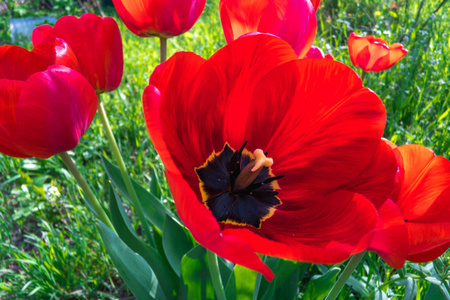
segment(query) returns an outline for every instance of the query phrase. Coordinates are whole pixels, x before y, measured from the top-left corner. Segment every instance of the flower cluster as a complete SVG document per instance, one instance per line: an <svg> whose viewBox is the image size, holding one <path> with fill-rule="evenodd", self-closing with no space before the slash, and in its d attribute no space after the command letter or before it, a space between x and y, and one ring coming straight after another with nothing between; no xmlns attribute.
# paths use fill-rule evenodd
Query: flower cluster
<svg viewBox="0 0 450 300"><path fill-rule="evenodd" d="M321 1L299 0L221 0L219 8L224 34L228 44L207 60L191 52L179 52L155 68L142 95L144 116L151 139L167 170L166 174L180 218L200 244L230 261L260 272L270 281L274 272L260 259L259 254L306 262L332 264L344 261L354 254L367 250L375 251L392 267L401 268L406 261L425 262L440 256L450 246L450 161L419 145L396 146L382 137L386 122L386 110L380 98L366 86L352 69L313 45L316 31L316 12ZM113 19L86 14L78 18L69 16L59 19L54 26L44 25L34 29L32 51L10 45L0 46L0 152L10 156L46 158L75 147L93 119L98 105L98 94L116 89L121 81L123 69L122 41L118 27ZM119 16L131 31L140 36L173 37L189 30L200 16L206 1L113 0ZM365 71L379 72L391 67L408 52L400 43L387 46L386 41L370 36L362 37L352 33L348 41L351 62Z"/></svg>

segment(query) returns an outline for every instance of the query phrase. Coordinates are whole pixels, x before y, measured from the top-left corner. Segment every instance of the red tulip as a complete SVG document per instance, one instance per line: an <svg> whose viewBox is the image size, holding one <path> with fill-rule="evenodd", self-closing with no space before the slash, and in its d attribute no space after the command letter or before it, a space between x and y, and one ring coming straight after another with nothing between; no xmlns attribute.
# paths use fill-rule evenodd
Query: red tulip
<svg viewBox="0 0 450 300"><path fill-rule="evenodd" d="M30 52L20 47L7 45L0 47L0 152L10 156L19 157L28 157L47 158L61 152L73 149L88 128L96 112L98 101L94 90L87 80L78 72L61 65L49 65L55 62L63 61L69 65L76 66L76 61L70 62L70 51L64 43L58 41L56 46L38 45ZM55 48L61 51L54 52Z"/></svg>
<svg viewBox="0 0 450 300"><path fill-rule="evenodd" d="M144 37L157 36L167 38L177 36L191 29L200 16L205 6L206 0L113 0L114 5L120 17L130 31L139 36Z"/></svg>
<svg viewBox="0 0 450 300"><path fill-rule="evenodd" d="M98 93L115 90L120 84L123 72L123 55L121 35L119 29L115 20L109 17L102 18L93 14L84 14L79 18L72 16L65 16L59 19L53 27L49 25L43 25L36 28L33 32L32 40L34 45L45 42L50 43L54 43L55 38L59 38L65 41L73 51L79 63L80 72L84 75Z"/></svg>
<svg viewBox="0 0 450 300"><path fill-rule="evenodd" d="M407 259L414 262L424 262L432 260L438 257L446 251L450 245L450 161L440 156L436 156L432 151L425 147L417 145L405 145L394 149L399 163L399 180L391 197L401 211L406 224L409 244Z"/></svg>
<svg viewBox="0 0 450 300"><path fill-rule="evenodd" d="M144 115L151 138L167 169L167 176L179 215L199 243L227 259L262 273L270 280L274 275L254 252L295 260L319 263L338 263L367 248L376 225L385 221L378 218L377 207L367 198L354 192L354 183L375 180L391 188L371 191L367 193L381 207L391 191L397 166L391 150L379 146L386 119L384 106L378 97L368 89L363 87L360 79L352 70L341 63L326 59L300 60L288 44L270 35L260 34L240 38L221 49L208 60L187 52L178 53L155 69L143 94Z"/></svg>
<svg viewBox="0 0 450 300"><path fill-rule="evenodd" d="M389 69L407 54L408 50L404 48L402 44L396 43L389 46L387 44L383 39L373 37L369 35L364 37L351 32L348 42L349 53L352 63L366 72L370 71L377 72Z"/></svg>
<svg viewBox="0 0 450 300"><path fill-rule="evenodd" d="M322 50L318 47L314 46L311 46L310 50L307 53L304 58L308 58L321 59L325 58L326 59L334 59L332 55L331 54L327 54L325 55Z"/></svg>
<svg viewBox="0 0 450 300"><path fill-rule="evenodd" d="M314 40L316 32L316 15L311 0L220 0L219 7L223 30L228 43L249 32L260 32L273 34L288 42L293 48L299 57L305 56L312 44Z"/></svg>

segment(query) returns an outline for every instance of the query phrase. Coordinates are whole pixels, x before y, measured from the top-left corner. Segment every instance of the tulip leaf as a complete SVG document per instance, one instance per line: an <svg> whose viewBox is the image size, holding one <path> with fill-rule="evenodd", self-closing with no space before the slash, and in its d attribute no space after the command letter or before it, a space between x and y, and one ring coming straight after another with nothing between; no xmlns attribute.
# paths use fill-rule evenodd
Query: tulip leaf
<svg viewBox="0 0 450 300"><path fill-rule="evenodd" d="M170 212L155 196L133 180L132 181L133 185L139 200L146 216L151 222L154 225L160 230L163 230L165 214ZM104 156L102 158L105 169L110 179L114 185L127 199L130 199L129 194L123 179L120 172L119 168L113 164Z"/></svg>
<svg viewBox="0 0 450 300"><path fill-rule="evenodd" d="M273 281L269 285L267 290L264 295L262 299L270 300L276 295L276 299L291 299L295 298L298 294L298 285L301 275L305 273L310 264L305 264L297 262L287 260L279 259L275 268L275 275Z"/></svg>
<svg viewBox="0 0 450 300"><path fill-rule="evenodd" d="M142 242L132 228L127 217L119 197L115 190L111 186L110 206L112 222L122 242L126 244L131 250L137 253L144 258L155 274L162 289L167 299L172 298L177 289L177 282L178 280L176 275L162 257L158 251Z"/></svg>
<svg viewBox="0 0 450 300"><path fill-rule="evenodd" d="M156 279L150 267L144 259L138 254L133 251L109 228L101 222L99 221L98 227L108 253L115 265L121 277L137 299L155 299L155 289Z"/></svg>
<svg viewBox="0 0 450 300"><path fill-rule="evenodd" d="M199 245L185 254L181 262L181 266L182 284L180 284L180 292L179 298L188 299L215 299L215 293L209 270L207 261L206 250L203 246Z"/></svg>
<svg viewBox="0 0 450 300"><path fill-rule="evenodd" d="M404 300L412 300L416 299L417 290L417 286L416 281L409 277L406 280L405 291L404 296Z"/></svg>
<svg viewBox="0 0 450 300"><path fill-rule="evenodd" d="M166 216L163 233L162 241L165 254L170 264L177 275L181 277L181 261L184 255L190 250L194 247L193 241L188 231L180 224L172 218L166 214Z"/></svg>
<svg viewBox="0 0 450 300"><path fill-rule="evenodd" d="M374 296L374 300L388 300L388 298L385 292L379 289L376 289L375 292Z"/></svg>
<svg viewBox="0 0 450 300"><path fill-rule="evenodd" d="M233 272L228 281L225 288L226 296L228 300L240 299L247 300L245 299L252 300L253 298L253 294L256 293L255 288L257 280L258 273L254 271L239 265L235 265Z"/></svg>
<svg viewBox="0 0 450 300"><path fill-rule="evenodd" d="M436 285L438 284L431 283L429 287L425 296L425 300L446 300L450 299L450 295L448 289L442 284Z"/></svg>
<svg viewBox="0 0 450 300"><path fill-rule="evenodd" d="M334 267L328 270L325 274L321 275L316 275L311 278L305 292L303 300L304 299L312 300L317 299L323 299L329 292L333 286L336 280L336 278L340 271L340 268Z"/></svg>
<svg viewBox="0 0 450 300"><path fill-rule="evenodd" d="M153 168L149 171L151 172L150 191L156 198L160 198L162 194L161 191L160 179L158 174L154 168Z"/></svg>

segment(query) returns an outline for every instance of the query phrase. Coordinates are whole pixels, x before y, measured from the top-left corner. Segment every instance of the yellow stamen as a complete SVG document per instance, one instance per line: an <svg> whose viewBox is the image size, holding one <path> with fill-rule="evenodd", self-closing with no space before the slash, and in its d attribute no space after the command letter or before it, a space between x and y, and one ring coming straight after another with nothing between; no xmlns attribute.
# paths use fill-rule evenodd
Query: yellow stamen
<svg viewBox="0 0 450 300"><path fill-rule="evenodd" d="M235 186L245 189L252 183L264 167L271 167L273 163L273 158L267 158L264 153L261 149L256 149L253 153L255 158L241 171L239 175L236 179Z"/></svg>

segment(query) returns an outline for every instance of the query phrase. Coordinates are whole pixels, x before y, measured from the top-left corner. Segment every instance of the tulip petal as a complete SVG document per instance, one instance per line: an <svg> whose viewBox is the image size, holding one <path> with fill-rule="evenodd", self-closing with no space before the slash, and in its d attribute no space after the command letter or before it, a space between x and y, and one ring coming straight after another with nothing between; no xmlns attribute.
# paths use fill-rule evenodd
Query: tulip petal
<svg viewBox="0 0 450 300"><path fill-rule="evenodd" d="M405 218L413 222L425 223L448 222L450 214L450 207L447 202L450 197L450 161L440 156L435 156L433 152L425 147L417 145L407 145L398 147L394 150L398 158L401 171L404 175L402 179L400 190L396 194L398 198L393 199L401 209Z"/></svg>
<svg viewBox="0 0 450 300"><path fill-rule="evenodd" d="M18 99L24 83L23 81L19 81L4 79L0 79L0 152L9 156L25 158L26 157L30 157L18 151L15 146L16 137L14 135L16 123L16 107Z"/></svg>
<svg viewBox="0 0 450 300"><path fill-rule="evenodd" d="M411 260L411 256L415 257L416 260L420 259L422 253L424 253L424 258L428 258L431 255L435 256L431 259L434 259L441 255L446 249L441 249L450 243L450 221L448 221L444 223L419 223L407 222L406 227L407 227L409 239L408 260ZM432 250L437 248L444 251L437 253ZM450 215L447 212L447 217Z"/></svg>
<svg viewBox="0 0 450 300"><path fill-rule="evenodd" d="M386 201L394 189L395 179L397 173L398 167L396 158L392 149L384 140L381 140L375 154L370 162L369 166L361 173L359 177L350 184L346 189L362 194L370 200L378 208Z"/></svg>
<svg viewBox="0 0 450 300"><path fill-rule="evenodd" d="M274 161L272 168L275 175L286 175L278 182L283 191L292 190L296 193L301 190L320 190L324 191L348 184L357 178L368 166L378 146L386 118L385 109L381 101L372 91L363 87L359 78L350 68L338 62L327 60L302 59L277 67L264 78L255 89L252 99L252 110L247 123L247 135L244 140L248 141L249 150L257 146L267 151ZM277 116L273 116L273 106L277 106ZM298 198L297 194L291 198ZM286 200L283 205L287 205Z"/></svg>
<svg viewBox="0 0 450 300"><path fill-rule="evenodd" d="M329 264L342 262L356 251L362 251L367 247L369 240L367 234L373 230L377 222L377 212L373 205L363 196L342 190L331 194L313 206L308 206L302 210L292 211L285 211L277 210L272 217L264 221L259 230L237 229L230 226L223 230L224 235L232 235L247 240L256 251L262 254L307 262L324 263ZM363 238L365 245L360 244Z"/></svg>
<svg viewBox="0 0 450 300"><path fill-rule="evenodd" d="M440 256L449 249L450 245L450 241L449 243L442 245L427 251L416 254L409 255L407 256L407 260L418 263L425 263L434 260Z"/></svg>
<svg viewBox="0 0 450 300"><path fill-rule="evenodd" d="M221 0L219 6L223 30L228 43L247 33L258 31L264 33L269 33L280 37L291 45L299 57L305 56L312 44L316 33L316 18L315 11L310 0L267 0L263 1L249 0Z"/></svg>
<svg viewBox="0 0 450 300"><path fill-rule="evenodd" d="M180 176L166 172L166 176L174 198L178 214L183 222L189 229L196 240L205 247L222 257L234 263L239 264L263 274L268 281L272 280L274 276L273 272L264 264L246 240L235 236L231 236L223 235L216 220L210 211L202 204L186 182Z"/></svg>
<svg viewBox="0 0 450 300"><path fill-rule="evenodd" d="M374 235L371 241L368 249L375 252L390 266L396 268L400 268L404 265L408 251L408 237L404 219L400 210L391 200L389 200L384 202L378 210L379 220L374 231Z"/></svg>
<svg viewBox="0 0 450 300"><path fill-rule="evenodd" d="M254 32L258 31L258 27L262 14L269 4L268 0L260 1L262 0L221 0L219 4L219 8L222 25L227 44L231 42L243 35L250 32Z"/></svg>
<svg viewBox="0 0 450 300"><path fill-rule="evenodd" d="M0 46L0 78L25 81L28 77L37 72L46 70L49 65L49 63L42 59L42 56L27 50L21 47L10 45Z"/></svg>
<svg viewBox="0 0 450 300"><path fill-rule="evenodd" d="M47 158L58 153L73 149L87 129L95 115L98 103L96 93L81 74L66 67L54 65L49 67L47 71L36 73L25 82L18 100L16 108L17 129L15 138L21 153L39 158Z"/></svg>
<svg viewBox="0 0 450 300"><path fill-rule="evenodd" d="M193 81L196 77L199 69L206 60L193 53L181 52L174 55L167 61L156 68L150 79L150 85L144 90L143 99L144 114L148 130L154 145L169 172L177 174L178 172L173 160L177 162L178 167L185 174L189 174L194 173L194 168L198 166L193 164L191 155L197 156L193 153L189 154L184 152L184 147L191 148L192 140L189 140L189 132L184 131L188 128L184 126L183 121L188 113L187 108L189 105L188 100L189 90ZM192 146L200 147L203 145L194 142ZM179 139L184 136L187 136L187 140ZM182 122L181 129L176 125ZM204 157L198 159L205 161ZM175 156L173 159L170 153Z"/></svg>

